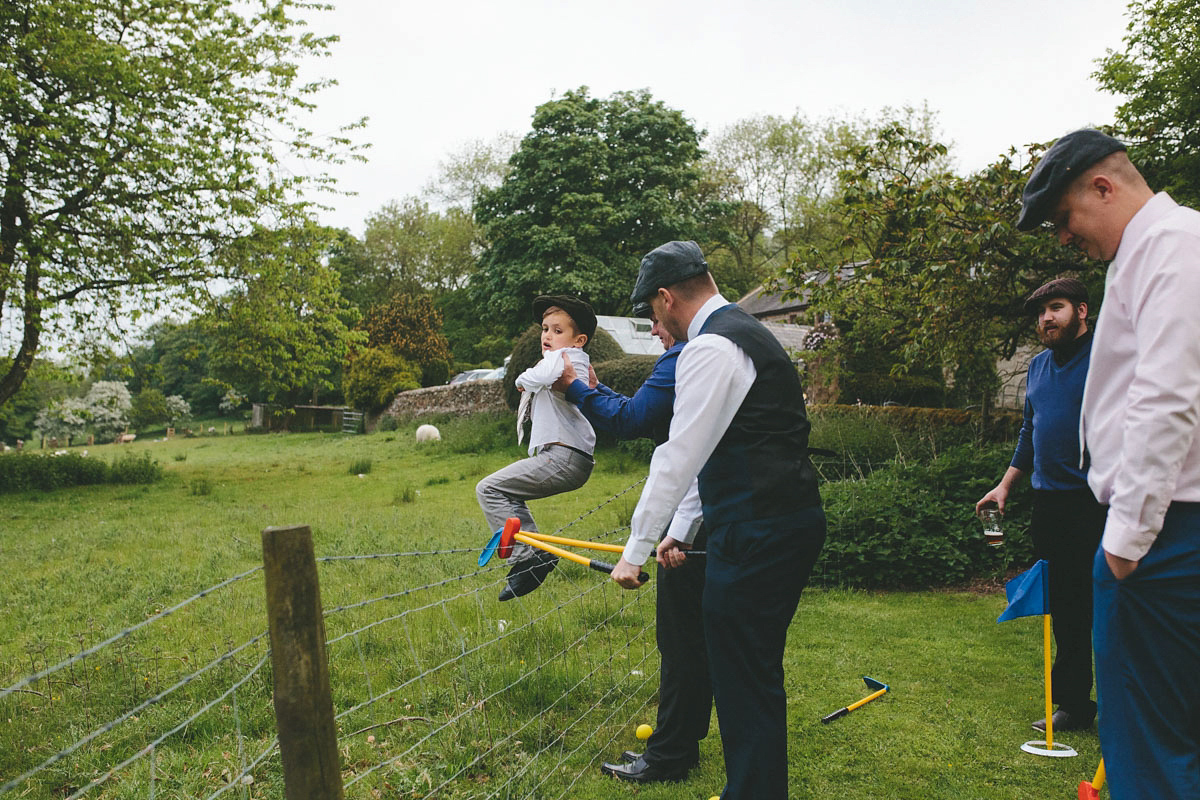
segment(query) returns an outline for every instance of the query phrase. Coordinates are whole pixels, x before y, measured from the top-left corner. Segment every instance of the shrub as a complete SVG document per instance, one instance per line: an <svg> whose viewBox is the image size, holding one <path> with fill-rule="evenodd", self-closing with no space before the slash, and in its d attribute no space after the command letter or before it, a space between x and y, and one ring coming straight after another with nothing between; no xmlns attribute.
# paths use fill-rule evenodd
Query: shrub
<svg viewBox="0 0 1200 800"><path fill-rule="evenodd" d="M860 401L867 404L881 404L887 402L894 402L902 405L928 407L941 407L945 405L946 390L943 381L923 376L897 376L886 373L861 372L842 375L839 379L840 399L842 403L852 404Z"/></svg>
<svg viewBox="0 0 1200 800"><path fill-rule="evenodd" d="M154 388L146 388L137 394L133 401L130 413L130 421L132 426L139 431L144 430L167 421L169 415L166 396L159 390Z"/></svg>
<svg viewBox="0 0 1200 800"><path fill-rule="evenodd" d="M821 489L829 525L828 537L814 571L814 581L820 585L886 589L960 585L994 573L1005 562L1023 566L1032 561L1032 544L1027 535L1031 493L1026 485L1011 495L1006 515L1006 541L1002 551L987 547L974 512L974 503L998 482L1011 459L1011 449L1005 445L978 447L966 445L951 449L928 464L892 464L877 470L865 478L825 484Z"/></svg>
<svg viewBox="0 0 1200 800"><path fill-rule="evenodd" d="M618 358L608 360L592 365L599 381L617 392L631 397L642 385L649 376L657 359L654 355L624 355Z"/></svg>
<svg viewBox="0 0 1200 800"><path fill-rule="evenodd" d="M163 469L156 460L152 460L148 452L143 451L140 455L129 452L116 457L113 461L109 470L108 482L116 484L147 484L156 482L162 478Z"/></svg>
<svg viewBox="0 0 1200 800"><path fill-rule="evenodd" d="M343 388L347 402L353 407L372 411L388 405L398 392L420 388L420 369L388 347L359 349L346 365L343 377Z"/></svg>
<svg viewBox="0 0 1200 800"><path fill-rule="evenodd" d="M111 466L99 459L68 452L56 454L11 454L0 456L0 492L16 492L36 489L46 491L66 487L107 483L124 484L154 482L162 478L162 469L156 462L152 462L148 453L137 456L132 453L125 454L114 461Z"/></svg>
<svg viewBox="0 0 1200 800"><path fill-rule="evenodd" d="M1005 443L1014 441L1021 424L1021 415L1010 412L992 412L985 421L979 412L894 406L863 406L830 405L809 407L811 425L810 446L836 452L834 457L814 456L812 460L826 480L865 476L875 469L895 459L910 461L927 462L953 446L974 442Z"/></svg>

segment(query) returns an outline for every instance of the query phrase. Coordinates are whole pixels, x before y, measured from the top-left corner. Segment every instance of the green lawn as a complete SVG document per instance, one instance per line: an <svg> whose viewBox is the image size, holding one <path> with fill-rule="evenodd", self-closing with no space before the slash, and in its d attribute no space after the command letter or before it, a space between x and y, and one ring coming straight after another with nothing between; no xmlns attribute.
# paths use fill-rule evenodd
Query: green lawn
<svg viewBox="0 0 1200 800"><path fill-rule="evenodd" d="M266 526L309 524L318 557L407 553L378 559L321 562L320 576L347 797L423 797L439 786L437 797L709 798L723 783L717 725L703 745L701 766L684 784L638 788L615 784L598 773L598 764L635 745L634 727L652 721L656 670L651 592L626 592L581 567L562 564L545 587L518 602L496 603L503 566L475 567L476 551L488 537L472 493L477 479L520 456L516 446L495 447L512 426L501 420L491 425L446 423L442 443L417 447L411 429L358 437L316 434L214 436L137 444L165 465L166 479L146 488L105 486L0 497L0 684L6 685L118 633L204 589L261 564L260 532ZM794 798L1066 798L1096 767L1099 743L1092 732L1064 735L1081 757L1049 760L1019 751L1035 735L1027 723L1042 716L1040 622L1032 618L996 625L1003 596L968 592L877 593L808 591L792 626L787 657L792 785ZM13 796L48 798L70 794L245 676L243 686L161 743L152 766L144 757L87 797L208 797L267 746L273 734L269 669L253 670L267 649L251 640L265 629L261 573L255 573L127 636L86 660L0 701L0 785L234 648L247 645L164 702L149 705L128 721L34 777ZM592 480L577 492L533 504L541 529L619 542L637 496L643 466L605 449ZM271 756L230 796L282 797L277 756ZM818 718L867 694L863 674L889 683L893 692L829 726ZM90 448L107 460L117 446Z"/></svg>

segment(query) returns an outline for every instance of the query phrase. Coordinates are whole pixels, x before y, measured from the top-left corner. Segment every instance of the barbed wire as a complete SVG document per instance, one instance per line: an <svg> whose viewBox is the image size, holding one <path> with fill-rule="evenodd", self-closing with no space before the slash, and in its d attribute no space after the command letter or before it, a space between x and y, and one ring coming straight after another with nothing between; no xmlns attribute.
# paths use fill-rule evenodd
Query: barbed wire
<svg viewBox="0 0 1200 800"><path fill-rule="evenodd" d="M121 640L149 625L173 614L194 602L207 596L213 592L231 585L263 570L261 565L241 573L203 590L167 609L152 615L143 621L118 632L109 638L54 665L29 676L8 687L0 689L0 700L5 697L65 668L74 665L116 642Z"/></svg>
<svg viewBox="0 0 1200 800"><path fill-rule="evenodd" d="M463 778L493 753L500 752L552 714L561 714L571 695L613 669L628 649L589 644L599 631L652 597L654 588L625 596L612 608L607 601L608 581L589 581L585 584L566 573L575 589L544 607L522 600L514 606L527 616L515 626L498 619L494 629L483 624L491 612L482 597L503 579L490 579L507 565L499 563L328 608L323 620L351 619L351 614L385 602L399 602L461 583L464 588L365 622L325 640L330 649L350 638L367 696L336 714L339 725L368 710L376 724L338 736L342 743L373 727L389 726L396 722L379 722L378 704L414 686L422 689L424 705L431 710L437 707L431 691L439 680L457 705L404 747L349 778L347 788L404 760L440 734L479 725L488 746L449 773L428 781L433 795ZM158 789L161 762L169 741L221 704L231 701L237 770L221 770L225 784L206 796L212 800L236 788L246 793L256 771L279 750L277 735L248 755L239 690L264 671L270 657L269 646L255 664L197 709L162 728L123 759L95 774L80 788L65 787L67 800L77 799L143 760L147 765L146 793L153 800ZM566 737L587 733L588 720L607 710L597 724L604 726L648 689L649 677L630 683L627 676L615 679L548 742L527 756L529 760L509 775L504 788L528 778L542 761L554 762L535 787L543 787L588 743L587 735L570 747ZM184 688L267 640L264 630L171 683L168 687L133 705L0 786L0 794L19 789L35 777L156 705L163 705ZM598 654L585 660L574 681L515 728L496 730L489 705L533 680L557 661L595 649ZM73 667L215 593L262 571L257 565L205 589L0 690L0 699L29 692L28 687ZM472 679L467 664L509 641L534 634L537 658L488 690L482 678ZM321 556L315 560L326 566L478 553L478 547ZM364 646L364 638L388 623L401 626L408 655L382 655ZM644 482L643 478L555 530L558 534L582 523ZM566 635L565 613L574 606L595 617L583 631ZM632 666L631 674L637 674L657 656L653 646L646 645ZM545 650L542 629L556 622L562 638ZM379 686L380 668L403 669L400 679ZM644 641L652 625L643 617L640 626L630 632L629 640ZM604 540L629 529L625 526L593 533L588 541ZM436 613L441 621L415 632L415 621ZM480 620L474 625L456 621L466 611ZM86 692L91 690L75 683L74 672L62 681ZM598 597L601 607L585 611ZM452 655L437 654L449 644ZM581 769L571 786L585 773ZM644 697L639 708L651 702Z"/></svg>

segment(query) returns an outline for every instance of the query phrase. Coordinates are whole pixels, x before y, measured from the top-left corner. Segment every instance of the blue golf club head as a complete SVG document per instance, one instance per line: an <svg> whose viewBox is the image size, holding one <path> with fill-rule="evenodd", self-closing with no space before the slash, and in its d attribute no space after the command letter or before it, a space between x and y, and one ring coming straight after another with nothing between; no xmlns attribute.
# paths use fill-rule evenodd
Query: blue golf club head
<svg viewBox="0 0 1200 800"><path fill-rule="evenodd" d="M496 531L485 546L478 560L478 566L482 567L487 565L496 551L500 543L501 537L503 532L503 528L496 530Z"/></svg>

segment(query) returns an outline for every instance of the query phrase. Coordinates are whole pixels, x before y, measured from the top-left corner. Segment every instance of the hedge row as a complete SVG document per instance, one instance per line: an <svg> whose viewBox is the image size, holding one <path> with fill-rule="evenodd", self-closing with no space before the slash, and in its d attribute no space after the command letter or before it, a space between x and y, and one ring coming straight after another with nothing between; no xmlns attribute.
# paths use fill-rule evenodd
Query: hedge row
<svg viewBox="0 0 1200 800"><path fill-rule="evenodd" d="M127 453L115 458L110 464L96 458L90 458L77 453L68 452L59 455L18 453L0 456L0 493L34 490L49 490L73 486L103 484L146 484L156 482L162 478L163 468L145 452L138 455Z"/></svg>
<svg viewBox="0 0 1200 800"><path fill-rule="evenodd" d="M973 505L1000 480L1011 458L1011 449L1004 445L980 447L965 445L953 448L926 464L892 463L865 477L823 484L821 490L829 525L828 537L813 574L817 585L880 589L960 586L980 578L1002 574L1007 567L1027 567L1033 560L1032 542L1027 534L1032 495L1026 483L1012 494L1006 509L1004 546L993 548L987 546Z"/></svg>

